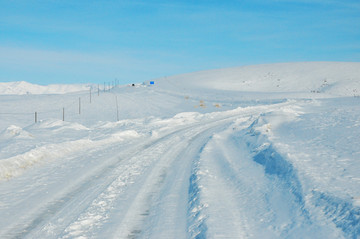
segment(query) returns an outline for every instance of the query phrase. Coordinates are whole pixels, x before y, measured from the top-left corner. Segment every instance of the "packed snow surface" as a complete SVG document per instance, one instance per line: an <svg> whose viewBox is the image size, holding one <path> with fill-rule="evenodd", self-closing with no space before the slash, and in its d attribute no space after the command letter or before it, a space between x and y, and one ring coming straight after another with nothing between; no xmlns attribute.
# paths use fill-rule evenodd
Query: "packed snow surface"
<svg viewBox="0 0 360 239"><path fill-rule="evenodd" d="M360 63L310 62L259 65L199 72L157 79L139 84L114 87L110 90L93 88L91 96L88 88L66 86L66 90L51 92L50 87L27 94L32 89L19 90L19 83L0 83L0 238L347 238L360 239Z"/></svg>

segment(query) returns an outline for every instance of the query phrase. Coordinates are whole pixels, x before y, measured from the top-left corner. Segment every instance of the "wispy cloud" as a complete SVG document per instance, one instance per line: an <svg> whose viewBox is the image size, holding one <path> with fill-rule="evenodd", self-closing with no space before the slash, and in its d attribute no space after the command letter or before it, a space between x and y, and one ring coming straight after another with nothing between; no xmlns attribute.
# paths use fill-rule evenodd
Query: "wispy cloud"
<svg viewBox="0 0 360 239"><path fill-rule="evenodd" d="M62 69L65 67L73 65L115 65L121 63L125 63L125 61L122 62L117 59L113 59L107 56L76 52L66 51L56 51L48 50L30 49L18 48L4 47L0 47L0 53L1 51L0 60L1 64L15 67L18 65L22 67L35 67L54 68Z"/></svg>
<svg viewBox="0 0 360 239"><path fill-rule="evenodd" d="M42 79L42 77L51 75L54 82L70 82L75 80L85 82L95 82L117 78L126 82L133 81L138 82L170 74L174 72L180 73L184 71L178 63L171 60L167 62L162 60L164 57L170 59L176 59L176 57L163 53L154 51L145 55L140 52L136 52L129 50L122 52L103 53L101 52L86 52L47 50L28 48L4 47L0 47L0 80L8 80L5 78L11 78L11 75L23 73L24 77L28 77L22 80L37 81L34 83L43 83L42 81L49 81L49 79ZM30 73L32 75L26 76L26 73Z"/></svg>
<svg viewBox="0 0 360 239"><path fill-rule="evenodd" d="M356 9L360 9L360 3L359 1L347 0L271 0L269 1L276 2L297 3L311 4L312 5L316 4L327 5L331 5L336 6L342 8ZM263 0L259 0L261 1Z"/></svg>

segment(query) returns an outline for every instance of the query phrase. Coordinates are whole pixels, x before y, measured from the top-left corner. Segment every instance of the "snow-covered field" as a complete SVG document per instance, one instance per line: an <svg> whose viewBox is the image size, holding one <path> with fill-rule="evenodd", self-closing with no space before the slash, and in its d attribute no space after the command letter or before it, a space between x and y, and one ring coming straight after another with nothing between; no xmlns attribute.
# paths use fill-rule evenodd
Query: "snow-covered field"
<svg viewBox="0 0 360 239"><path fill-rule="evenodd" d="M106 92L93 88L90 102L89 90L83 86L52 86L51 90L41 87L28 85L34 92L19 90L18 83L0 83L0 219L0 238L355 238L360 237L360 63L315 62L260 65L208 71L155 79L153 85L147 82L133 86L118 86Z"/></svg>

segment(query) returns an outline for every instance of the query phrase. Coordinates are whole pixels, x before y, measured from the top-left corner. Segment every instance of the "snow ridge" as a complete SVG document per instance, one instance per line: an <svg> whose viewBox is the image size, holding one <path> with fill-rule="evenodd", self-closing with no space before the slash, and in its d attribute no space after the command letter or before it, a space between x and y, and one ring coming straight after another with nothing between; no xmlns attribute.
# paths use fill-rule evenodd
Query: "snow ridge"
<svg viewBox="0 0 360 239"><path fill-rule="evenodd" d="M193 166L191 175L190 179L190 183L188 192L189 196L188 221L188 230L191 238L204 239L206 238L207 227L206 222L206 216L203 209L206 209L207 205L202 203L200 199L201 188L199 184L199 179L200 181L201 174L199 166L199 156L195 161ZM200 149L200 153L202 152L206 144Z"/></svg>
<svg viewBox="0 0 360 239"><path fill-rule="evenodd" d="M325 216L335 223L337 227L341 228L348 237L353 239L357 239L360 234L360 207L354 205L348 201L342 199L334 196L328 195L322 192L317 191L313 191L313 200L315 201L315 205L320 208L324 212Z"/></svg>
<svg viewBox="0 0 360 239"><path fill-rule="evenodd" d="M318 190L313 190L309 192L304 191L296 170L290 161L289 161L277 151L269 139L257 129L260 126L266 125L261 116L260 116L246 129L241 137L245 139L248 147L253 156L253 160L264 167L264 171L270 178L274 177L278 178L287 189L294 197L300 213L304 216L304 223L309 225L314 224L314 217L309 216L311 215L310 210L315 211L320 209L322 215L328 220L334 223L336 227L341 229L347 237L345 238L357 239L360 232L360 207L355 205L349 200L345 200ZM290 227L288 230L292 230Z"/></svg>
<svg viewBox="0 0 360 239"><path fill-rule="evenodd" d="M266 174L275 176L282 180L289 189L291 193L295 196L297 203L299 203L302 208L304 207L304 198L302 194L302 188L301 184L298 179L296 171L291 163L286 160L283 156L278 153L269 140L263 139L264 136L260 134L253 128L260 124L259 123L261 116L255 120L246 133L245 138L247 138L247 144L249 148L253 155L253 160L257 163L263 166ZM308 212L302 211L306 214Z"/></svg>

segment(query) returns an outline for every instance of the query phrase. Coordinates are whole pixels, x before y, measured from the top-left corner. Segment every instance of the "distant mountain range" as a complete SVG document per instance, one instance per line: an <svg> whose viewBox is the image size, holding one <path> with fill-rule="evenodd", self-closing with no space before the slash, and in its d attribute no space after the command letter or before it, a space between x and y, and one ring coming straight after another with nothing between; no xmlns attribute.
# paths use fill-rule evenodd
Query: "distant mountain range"
<svg viewBox="0 0 360 239"><path fill-rule="evenodd" d="M81 91L88 90L93 85L89 84L55 84L43 86L43 85L32 84L24 81L20 81L18 82L10 82L0 83L0 94L5 95L13 95L36 94L61 94Z"/></svg>

